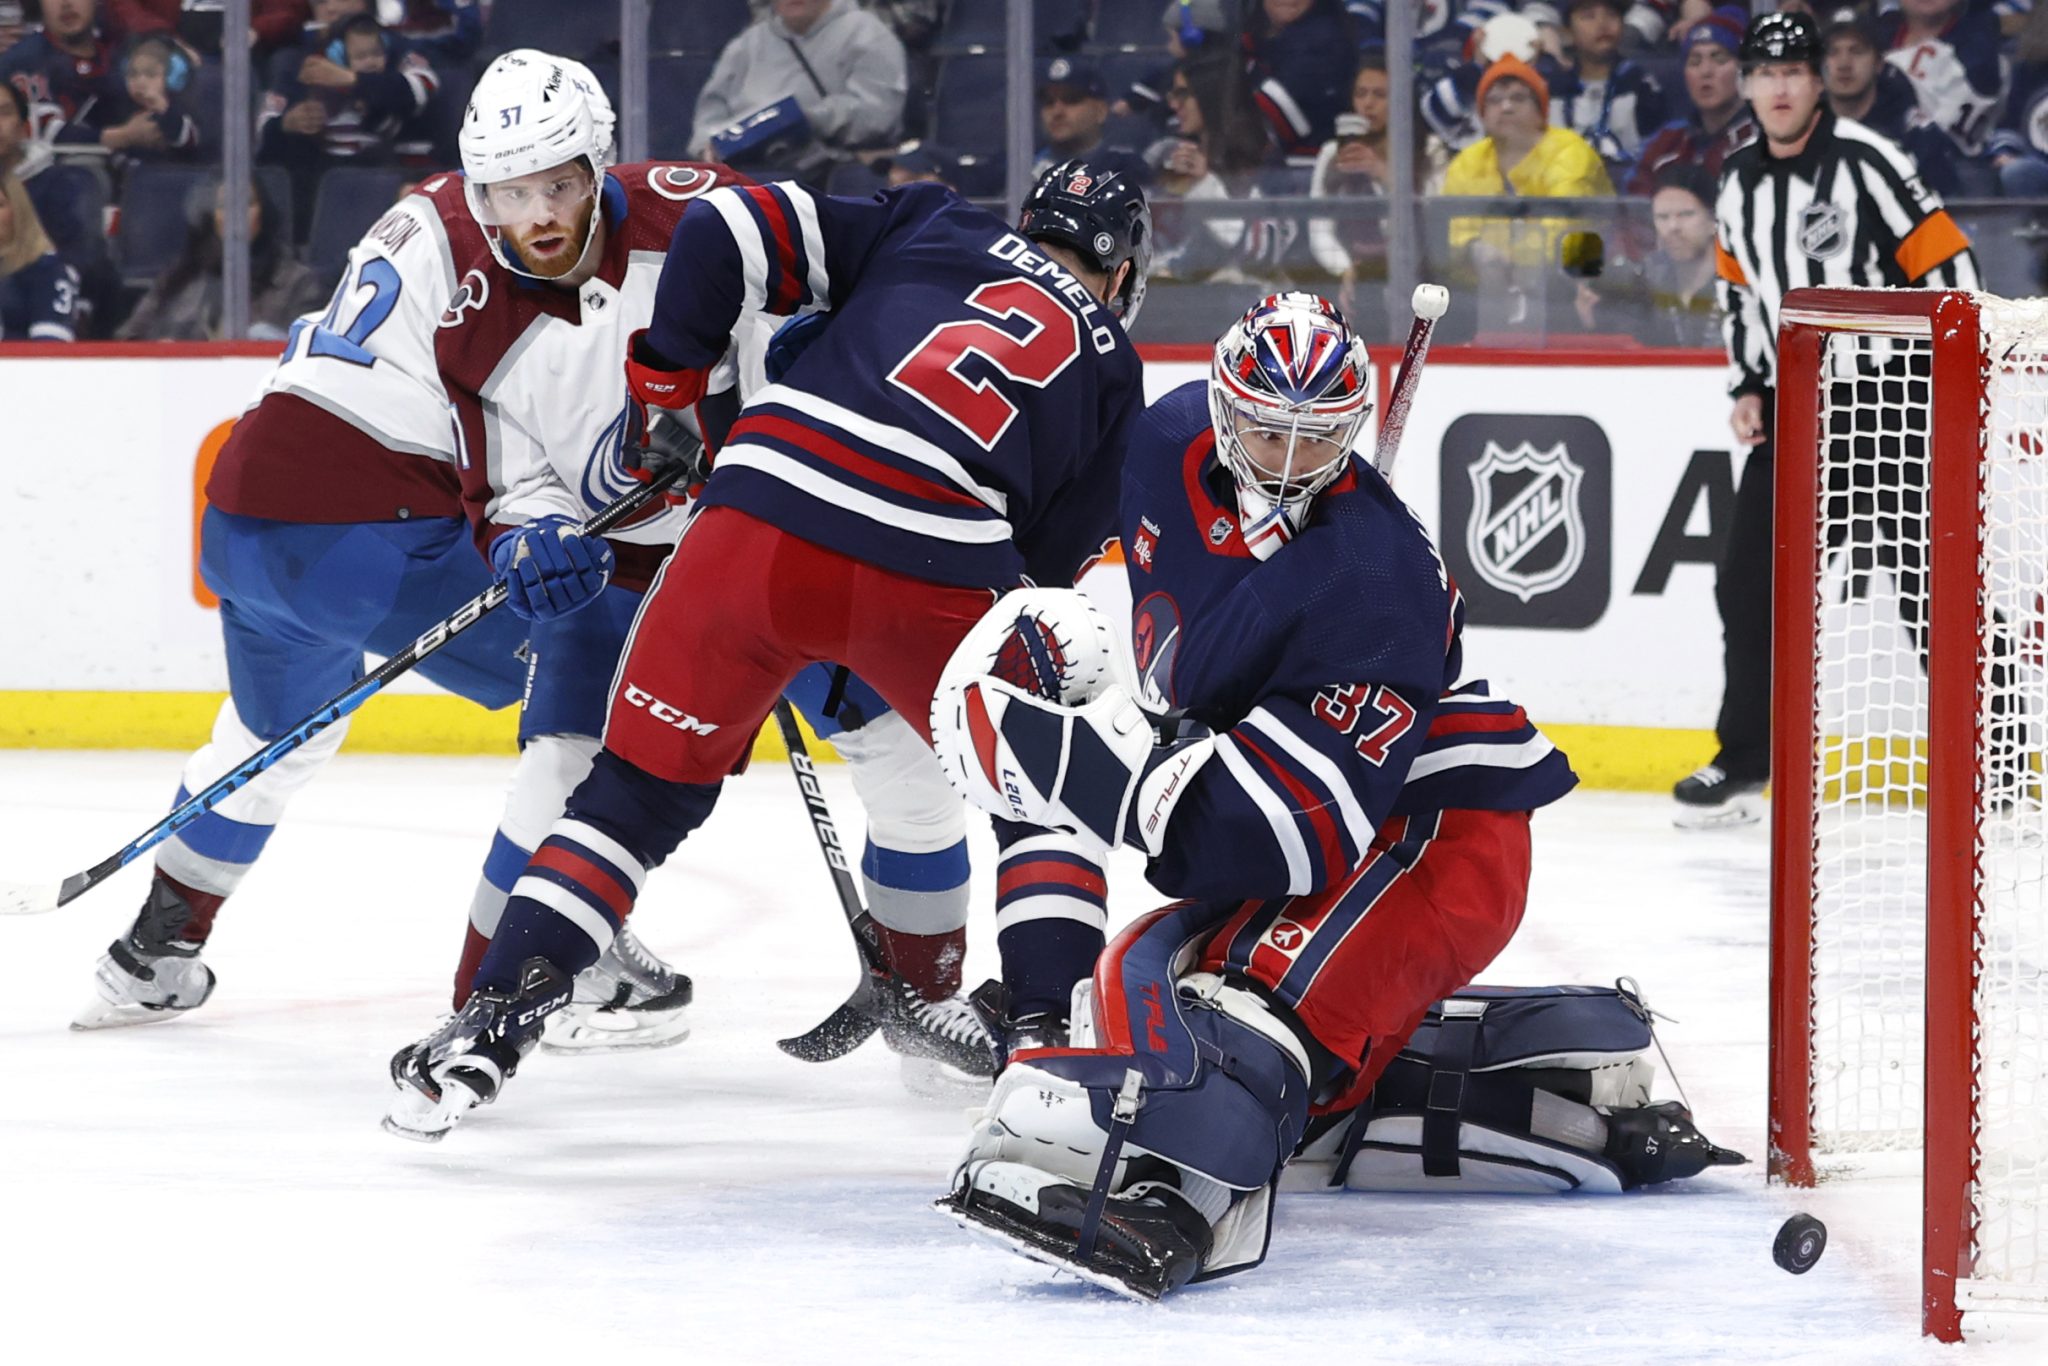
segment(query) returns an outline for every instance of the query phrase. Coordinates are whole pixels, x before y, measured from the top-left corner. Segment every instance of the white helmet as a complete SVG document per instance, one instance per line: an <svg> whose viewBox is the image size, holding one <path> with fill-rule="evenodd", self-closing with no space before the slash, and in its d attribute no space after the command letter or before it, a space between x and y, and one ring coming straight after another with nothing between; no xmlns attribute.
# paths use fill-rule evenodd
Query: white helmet
<svg viewBox="0 0 2048 1366"><path fill-rule="evenodd" d="M584 64L530 48L505 53L491 63L474 88L457 140L465 174L465 201L500 263L518 273L533 276L502 245L502 217L484 190L490 185L582 159L590 169L593 196L598 193L611 160L616 116L599 82ZM592 232L582 245L585 256L597 235Z"/></svg>

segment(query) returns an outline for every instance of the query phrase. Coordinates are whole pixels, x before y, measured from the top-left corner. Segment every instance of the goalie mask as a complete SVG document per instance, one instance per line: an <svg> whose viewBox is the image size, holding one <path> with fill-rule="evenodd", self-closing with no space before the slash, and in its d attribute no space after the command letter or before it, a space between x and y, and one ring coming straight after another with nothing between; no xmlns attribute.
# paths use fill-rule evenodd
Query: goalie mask
<svg viewBox="0 0 2048 1366"><path fill-rule="evenodd" d="M1343 474L1371 409L1368 357L1364 345L1329 301L1304 291L1270 295L1251 308L1215 345L1209 395L1217 454L1236 484L1244 543L1263 561L1305 526L1315 497Z"/></svg>
<svg viewBox="0 0 2048 1366"><path fill-rule="evenodd" d="M499 56L480 78L465 113L458 140L464 171L465 200L496 258L504 267L529 278L554 281L589 267L597 237L593 222L611 154L615 117L609 100L591 71L576 61L522 48Z"/></svg>

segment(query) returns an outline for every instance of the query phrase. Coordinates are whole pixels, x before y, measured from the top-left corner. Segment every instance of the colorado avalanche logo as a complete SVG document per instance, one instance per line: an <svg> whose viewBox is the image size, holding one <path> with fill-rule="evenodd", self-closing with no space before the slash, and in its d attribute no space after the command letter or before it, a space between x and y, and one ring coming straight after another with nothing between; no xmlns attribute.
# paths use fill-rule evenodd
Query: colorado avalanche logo
<svg viewBox="0 0 2048 1366"><path fill-rule="evenodd" d="M1155 710L1164 710L1175 704L1172 678L1181 624L1178 608L1173 599L1163 592L1155 592L1139 602L1133 613L1133 661L1136 666L1143 695L1142 702Z"/></svg>
<svg viewBox="0 0 2048 1366"><path fill-rule="evenodd" d="M627 469L624 453L624 442L631 405L629 401L599 436L586 462L580 493L586 506L595 509L604 507L638 486L638 482Z"/></svg>
<svg viewBox="0 0 2048 1366"><path fill-rule="evenodd" d="M647 183L654 192L664 198L678 202L692 199L705 193L714 186L714 177L706 171L690 167L667 166L653 168L648 172Z"/></svg>
<svg viewBox="0 0 2048 1366"><path fill-rule="evenodd" d="M1579 501L1585 470L1572 460L1564 443L1539 453L1525 441L1509 453L1489 440L1479 460L1467 468L1475 499L1466 527L1466 550L1483 580L1526 603L1569 582L1584 561L1587 537Z"/></svg>
<svg viewBox="0 0 2048 1366"><path fill-rule="evenodd" d="M455 294L451 297L438 322L438 327L447 328L461 325L466 313L472 310L480 312L489 301L489 284L487 278L480 269L472 268L465 273Z"/></svg>

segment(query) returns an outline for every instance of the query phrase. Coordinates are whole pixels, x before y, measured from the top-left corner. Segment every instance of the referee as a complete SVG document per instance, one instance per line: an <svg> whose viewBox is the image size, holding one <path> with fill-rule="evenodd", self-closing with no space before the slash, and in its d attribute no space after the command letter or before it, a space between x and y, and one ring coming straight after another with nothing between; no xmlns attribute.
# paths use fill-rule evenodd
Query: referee
<svg viewBox="0 0 2048 1366"><path fill-rule="evenodd" d="M1732 427L1737 440L1750 448L1717 573L1716 598L1724 630L1725 689L1716 727L1719 749L1714 761L1676 784L1677 824L1692 829L1744 824L1760 819L1769 763L1775 382L1777 317L1786 291L1808 285L1979 288L1979 277L1967 238L1924 184L1910 155L1881 135L1828 111L1820 72L1824 50L1815 21L1806 13L1769 13L1751 21L1740 48L1744 91L1764 136L1727 157L1716 205L1718 274L1724 336L1731 363ZM1905 487L1852 493L1861 525L1856 536L1898 581L1901 613L1925 656L1924 623L1919 618L1925 494L1908 478ZM1925 378L1915 381L1898 362L1888 362L1853 384L1895 402L1927 399ZM1925 460L1925 450L1905 451L1901 458ZM1838 541L1847 524L1834 518Z"/></svg>

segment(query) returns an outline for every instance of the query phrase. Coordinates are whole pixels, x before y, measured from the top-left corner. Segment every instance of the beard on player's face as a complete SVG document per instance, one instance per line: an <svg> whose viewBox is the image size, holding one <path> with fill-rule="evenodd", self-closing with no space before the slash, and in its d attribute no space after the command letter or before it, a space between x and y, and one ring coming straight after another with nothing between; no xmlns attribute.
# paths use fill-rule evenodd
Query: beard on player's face
<svg viewBox="0 0 2048 1366"><path fill-rule="evenodd" d="M597 204L596 196L583 199L572 215L555 212L538 222L504 226L502 231L524 267L533 274L548 279L558 278L571 272L581 259L592 228Z"/></svg>

